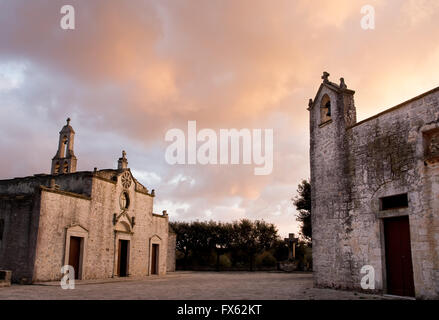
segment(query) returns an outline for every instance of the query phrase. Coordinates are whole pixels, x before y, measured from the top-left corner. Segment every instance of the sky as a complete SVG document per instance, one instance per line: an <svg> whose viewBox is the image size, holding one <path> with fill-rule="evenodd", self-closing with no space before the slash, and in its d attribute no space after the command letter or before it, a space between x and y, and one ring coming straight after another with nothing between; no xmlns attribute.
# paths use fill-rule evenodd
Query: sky
<svg viewBox="0 0 439 320"><path fill-rule="evenodd" d="M309 133L308 98L314 98L324 70L330 73L330 80L337 83L342 76L348 87L356 91L355 102L359 121L438 86L439 52L439 2L435 0L314 0L208 0L178 1L172 0L140 1L97 0L91 1L69 0L1 0L0 8L0 179L6 179L50 172L51 159L56 153L59 132L68 116L76 132L75 147L79 171L116 168L122 149L126 151L130 167L135 177L149 189L156 189L154 212L167 210L172 221L262 219L276 225L282 236L298 231L297 213L291 201L301 180L309 177ZM174 127L187 132L188 121L196 121L198 129L273 129L273 172L268 175L254 175L254 165L237 164L221 165L171 165L165 161L165 152L170 143L165 140L166 132ZM65 30L60 27L60 8L67 3L75 8L75 30ZM361 27L363 5L371 5L375 11L375 28L366 30Z"/></svg>

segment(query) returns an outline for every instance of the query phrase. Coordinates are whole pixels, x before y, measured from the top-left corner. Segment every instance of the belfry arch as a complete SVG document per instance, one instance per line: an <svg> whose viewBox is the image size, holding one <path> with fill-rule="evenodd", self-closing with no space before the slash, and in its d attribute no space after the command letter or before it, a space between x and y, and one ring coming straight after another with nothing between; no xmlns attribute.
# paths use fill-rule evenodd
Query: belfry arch
<svg viewBox="0 0 439 320"><path fill-rule="evenodd" d="M76 172L77 159L74 153L74 138L75 132L70 125L70 118L68 118L66 124L59 133L59 138L58 149L56 155L52 158L51 173L53 175L65 173L71 173Z"/></svg>

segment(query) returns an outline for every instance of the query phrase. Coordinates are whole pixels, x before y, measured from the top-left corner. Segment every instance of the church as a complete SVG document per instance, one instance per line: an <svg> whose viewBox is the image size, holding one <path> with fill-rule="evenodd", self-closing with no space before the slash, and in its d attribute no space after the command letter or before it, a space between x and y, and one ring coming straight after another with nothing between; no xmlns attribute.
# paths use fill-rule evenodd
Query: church
<svg viewBox="0 0 439 320"><path fill-rule="evenodd" d="M137 181L130 171L125 151L118 160L116 169L109 169L77 172L77 159L74 152L74 140L75 132L67 118L67 122L59 134L58 150L52 160L50 174L38 174L28 177L0 180L0 269L12 271L12 281L22 283L60 280L62 276L61 268L66 265L72 265L76 279L105 279L115 277L140 277L152 275L163 275L175 268L175 237L168 225L168 214L164 210L162 214L153 213L154 190L150 190Z"/></svg>
<svg viewBox="0 0 439 320"><path fill-rule="evenodd" d="M310 115L310 148L313 269L315 286L337 288L429 299L439 299L439 87L424 93L367 119L357 122L354 100L354 90L348 89L343 77L338 84L329 80L329 74L325 72L315 98L309 100L308 108ZM361 283L365 275L365 270L369 270L366 287Z"/></svg>

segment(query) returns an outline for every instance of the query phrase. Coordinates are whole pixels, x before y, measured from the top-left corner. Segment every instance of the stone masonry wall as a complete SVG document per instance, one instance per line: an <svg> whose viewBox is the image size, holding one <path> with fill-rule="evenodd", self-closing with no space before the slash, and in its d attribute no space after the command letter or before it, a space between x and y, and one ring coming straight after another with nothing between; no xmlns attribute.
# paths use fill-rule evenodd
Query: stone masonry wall
<svg viewBox="0 0 439 320"><path fill-rule="evenodd" d="M145 276L150 274L150 244L153 237L159 237L162 248L160 255L160 274L166 273L166 265L167 217L153 217L152 212L153 196L135 191L135 185L133 181L128 190L130 204L126 215L121 215L116 226L113 225L113 213L119 215L121 211L119 200L121 194L124 189L119 175L117 182L101 179L94 177L92 183L91 198L70 196L53 190L43 190L42 194L40 226L35 264L34 281L40 281L57 280L61 278L60 270L65 261L66 247L66 238L68 230L79 228L87 233L83 253L82 279L98 279L111 277L116 274L117 262L117 244L119 239L130 240L128 276ZM135 225L131 228L130 217L135 217Z"/></svg>
<svg viewBox="0 0 439 320"><path fill-rule="evenodd" d="M435 90L367 120L351 126L345 126L346 120L340 118L340 94L324 86L315 100L317 105L323 94L328 94L333 102L337 101L331 122L320 127L318 119L318 105L310 110L312 207L313 217L313 267L316 286L360 290L361 266L372 265L375 269L376 291L385 291L386 283L383 218L401 215L409 216L415 290L417 298L439 298L439 165L435 162L426 161L426 134L439 129L439 90ZM379 198L407 192L410 206L406 209L380 211Z"/></svg>
<svg viewBox="0 0 439 320"><path fill-rule="evenodd" d="M401 215L409 215L413 268L416 296L420 298L439 297L439 280L437 276L439 269L439 202L439 165L426 163L425 133L439 128L439 90L412 101L398 108L355 126L347 132L350 144L349 158L347 160L350 165L350 175L353 182L352 187L354 215L352 221L352 233L349 244L352 251L354 270L354 283L359 283L360 277L359 268L365 264L373 265L377 271L376 278L379 289L385 289L385 258L383 226L382 218ZM379 199L383 197L407 192L409 200L409 208L386 211L380 211Z"/></svg>
<svg viewBox="0 0 439 320"><path fill-rule="evenodd" d="M345 119L345 110L353 106L352 95L350 100L331 85L322 85L316 98L315 104L310 110L310 122L311 144L310 148L311 170L311 179L313 239L313 268L315 285L336 288L343 288L350 284L351 279L350 272L349 259L340 258L345 252L346 248L343 244L350 226L350 190L349 180L343 173L347 171L345 159L347 151L345 135L346 127L346 121L355 121L355 113L350 111L351 119ZM321 124L320 111L320 101L325 94L329 97L331 104L331 121Z"/></svg>
<svg viewBox="0 0 439 320"><path fill-rule="evenodd" d="M18 282L29 283L32 279L37 231L39 214L39 194L34 195L0 196L0 217L4 222L3 238L0 242L0 269L7 270L13 270L12 277L12 282Z"/></svg>
<svg viewBox="0 0 439 320"><path fill-rule="evenodd" d="M55 179L55 184L59 185L59 189L63 190L85 195L90 196L91 192L92 172L85 171L81 172L77 172L69 174L52 175L46 174L37 175L26 177L4 180L0 180L0 194L33 194L38 187L42 185L49 187L51 179Z"/></svg>
<svg viewBox="0 0 439 320"><path fill-rule="evenodd" d="M154 214L152 218L153 218L153 222L151 236L151 244L155 243L159 244L159 257L158 261L159 265L159 275L163 275L166 274L167 268L167 263L168 241L168 217Z"/></svg>
<svg viewBox="0 0 439 320"><path fill-rule="evenodd" d="M176 234L171 232L168 237L168 243L167 262L167 272L175 272L176 268Z"/></svg>

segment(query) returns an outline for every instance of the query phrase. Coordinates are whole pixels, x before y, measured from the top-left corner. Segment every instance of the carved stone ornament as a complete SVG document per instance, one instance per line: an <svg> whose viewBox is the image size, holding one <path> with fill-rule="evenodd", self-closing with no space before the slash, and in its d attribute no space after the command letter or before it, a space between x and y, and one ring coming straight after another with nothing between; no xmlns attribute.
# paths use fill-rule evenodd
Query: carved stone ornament
<svg viewBox="0 0 439 320"><path fill-rule="evenodd" d="M130 201L129 197L128 192L125 191L121 193L119 200L121 210L127 210L129 207Z"/></svg>
<svg viewBox="0 0 439 320"><path fill-rule="evenodd" d="M131 174L127 171L123 173L121 177L122 186L126 189L128 189L131 185L132 180L131 179Z"/></svg>

